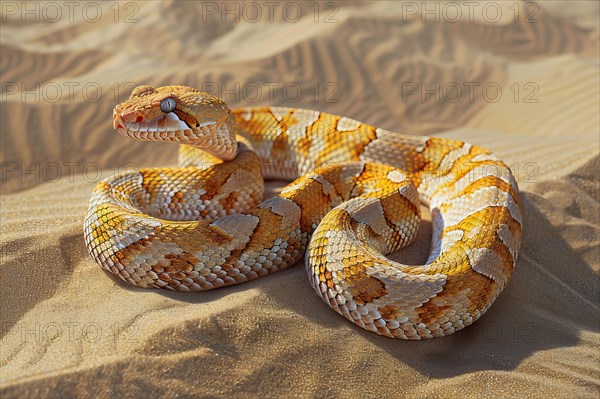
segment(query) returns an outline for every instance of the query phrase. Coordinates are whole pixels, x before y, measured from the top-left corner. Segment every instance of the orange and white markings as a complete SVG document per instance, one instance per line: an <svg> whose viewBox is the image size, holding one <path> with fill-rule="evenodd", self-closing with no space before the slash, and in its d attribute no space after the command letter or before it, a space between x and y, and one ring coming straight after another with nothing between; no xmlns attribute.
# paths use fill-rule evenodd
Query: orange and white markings
<svg viewBox="0 0 600 399"><path fill-rule="evenodd" d="M336 130L340 132L351 131L358 129L358 128L361 124L361 122L345 117L341 117L338 121L336 126Z"/></svg>
<svg viewBox="0 0 600 399"><path fill-rule="evenodd" d="M414 340L448 335L473 323L485 312L506 285L515 266L521 239L522 217L517 184L509 169L488 150L459 141L397 134L344 117L314 111L279 107L259 107L230 111L220 99L185 86L141 87L134 89L130 98L114 108L113 127L120 133L133 139L181 143L178 168L145 169L104 180L93 191L84 224L85 243L94 261L123 280L136 286L181 291L200 291L246 282L290 266L304 257L311 286L333 310L364 329L389 337ZM424 265L405 265L389 260L386 255L413 243L420 221L420 200L429 205L432 216L432 240L430 256ZM264 177L295 179L276 196L263 201Z"/></svg>

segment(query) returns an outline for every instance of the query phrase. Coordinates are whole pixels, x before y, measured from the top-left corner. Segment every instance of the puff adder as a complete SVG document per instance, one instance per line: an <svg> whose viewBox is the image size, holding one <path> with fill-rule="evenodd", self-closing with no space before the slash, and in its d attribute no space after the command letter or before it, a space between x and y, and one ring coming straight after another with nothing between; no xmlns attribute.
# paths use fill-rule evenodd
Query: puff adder
<svg viewBox="0 0 600 399"><path fill-rule="evenodd" d="M453 140L398 134L347 118L311 110L276 107L259 107L230 110L221 99L185 86L158 87L138 86L113 112L113 126L118 132L133 139L180 143L179 167L144 169L104 180L94 189L84 224L86 246L94 260L105 269L135 286L180 291L200 291L246 282L290 266L305 257L306 270L315 292L335 311L362 328L384 336L410 340L444 336L461 329L479 319L505 287L514 268L520 244L522 219L517 184L508 167L484 148ZM433 219L431 252L424 265L405 265L389 260L386 255L413 242L420 222L420 203L428 205ZM263 201L263 178L294 180L277 195Z"/></svg>

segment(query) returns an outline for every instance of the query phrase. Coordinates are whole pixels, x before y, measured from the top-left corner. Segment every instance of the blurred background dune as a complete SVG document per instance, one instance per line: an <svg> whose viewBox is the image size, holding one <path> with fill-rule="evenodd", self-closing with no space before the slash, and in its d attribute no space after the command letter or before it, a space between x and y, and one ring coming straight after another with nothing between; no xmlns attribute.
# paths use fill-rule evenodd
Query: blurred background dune
<svg viewBox="0 0 600 399"><path fill-rule="evenodd" d="M1 98L0 120L1 202L1 294L0 391L3 397L136 397L140 396L271 397L479 397L485 394L507 397L597 397L600 381L599 259L600 7L596 1L349 2L251 1L44 2L2 1L1 8L0 48ZM347 116L400 133L438 135L489 147L510 165L520 185L525 208L523 249L510 285L480 322L452 336L425 342L399 342L365 333L335 314L313 293L301 265L243 285L189 295L132 289L109 277L87 256L81 225L93 185L121 169L174 165L177 146L128 141L112 130L112 108L138 84L181 84L200 88L224 99L231 107L275 105L314 109ZM411 250L416 259L424 259L429 250L429 224L425 221L418 241Z"/></svg>

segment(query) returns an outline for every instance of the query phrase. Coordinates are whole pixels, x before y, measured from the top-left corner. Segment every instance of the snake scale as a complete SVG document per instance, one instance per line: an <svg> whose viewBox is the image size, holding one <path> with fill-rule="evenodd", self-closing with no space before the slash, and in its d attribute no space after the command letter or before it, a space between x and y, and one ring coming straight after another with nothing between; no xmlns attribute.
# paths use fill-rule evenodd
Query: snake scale
<svg viewBox="0 0 600 399"><path fill-rule="evenodd" d="M142 169L106 179L95 187L84 223L86 245L93 259L106 269L132 285L180 291L201 291L245 282L285 268L304 258L311 286L333 310L364 329L389 337L413 340L449 335L474 322L488 309L506 285L515 266L522 232L521 208L517 184L508 167L486 149L466 143L441 138L401 135L347 118L316 111L278 107L258 107L230 110L221 99L186 86L137 86L128 99L114 108L112 125L120 133L131 138L183 144L179 147L179 167ZM410 244L415 238L420 221L420 204L429 205L432 219L432 239L430 255L424 265L404 265L388 259L386 255ZM264 178L294 180L277 195L263 201Z"/></svg>

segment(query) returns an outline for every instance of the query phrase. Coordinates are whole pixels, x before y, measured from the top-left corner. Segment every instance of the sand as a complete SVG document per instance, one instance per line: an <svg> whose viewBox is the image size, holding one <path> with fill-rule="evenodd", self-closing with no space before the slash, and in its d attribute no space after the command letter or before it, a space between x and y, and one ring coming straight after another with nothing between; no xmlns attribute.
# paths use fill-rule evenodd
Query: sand
<svg viewBox="0 0 600 399"><path fill-rule="evenodd" d="M99 14L77 2L71 15L65 5L59 16L45 3L29 3L36 14L24 16L21 2L3 2L1 40L2 105L0 118L2 175L1 220L1 288L0 395L4 397L294 397L598 397L600 381L599 252L600 150L599 7L597 2L497 3L501 17L476 5L471 19L463 3L460 19L441 3L429 3L439 13L423 17L421 2L381 2L332 6L311 3L277 3L272 14L263 2L239 3L240 23L224 12L238 3L124 2L117 16L113 2L102 3ZM519 182L524 208L524 236L518 263L509 285L489 311L477 323L449 337L420 342L397 341L364 332L330 310L311 290L302 264L240 286L187 295L132 288L106 274L88 257L81 227L93 185L122 168L175 164L177 146L132 142L114 133L111 126L111 108L128 94L134 82L154 85L182 84L213 90L232 106L277 105L310 108L349 116L393 131L455 138L490 148L510 165ZM424 260L429 250L430 226L426 219L416 245L396 259ZM257 21L249 6L262 10ZM283 185L272 182L269 193ZM515 23L514 7L521 11Z"/></svg>

